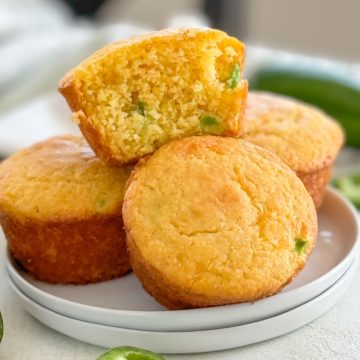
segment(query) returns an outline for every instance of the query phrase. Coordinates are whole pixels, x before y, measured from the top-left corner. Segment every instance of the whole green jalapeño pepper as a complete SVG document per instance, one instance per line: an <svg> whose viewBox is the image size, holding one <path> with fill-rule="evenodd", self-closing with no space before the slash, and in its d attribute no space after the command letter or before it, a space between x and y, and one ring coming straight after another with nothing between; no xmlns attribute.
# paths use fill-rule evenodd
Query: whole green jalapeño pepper
<svg viewBox="0 0 360 360"><path fill-rule="evenodd" d="M142 349L134 347L126 346L120 346L122 347L117 347L110 350L101 355L97 360L167 360L162 356L147 350Z"/></svg>

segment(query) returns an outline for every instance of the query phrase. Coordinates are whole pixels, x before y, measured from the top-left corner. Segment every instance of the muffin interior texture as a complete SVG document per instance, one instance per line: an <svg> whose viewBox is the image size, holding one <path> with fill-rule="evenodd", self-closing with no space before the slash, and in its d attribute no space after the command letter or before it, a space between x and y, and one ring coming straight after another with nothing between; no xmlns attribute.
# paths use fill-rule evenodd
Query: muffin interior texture
<svg viewBox="0 0 360 360"><path fill-rule="evenodd" d="M125 184L130 174L130 168L109 168L98 159L83 138L74 136L63 136L50 139L44 142L35 145L18 153L5 161L0 166L0 211L10 215L15 215L17 219L25 218L41 220L61 220L83 218L121 213L121 209L124 193Z"/></svg>
<svg viewBox="0 0 360 360"><path fill-rule="evenodd" d="M100 51L75 69L71 77L78 97L76 101L79 112L75 114L75 120L79 121L81 128L83 116L97 132L101 142L125 159L129 159L153 152L158 147L172 139L195 134L235 134L240 131L238 123L242 105L240 99L246 95L247 85L241 78L244 55L244 47L239 41L218 31L197 31L193 30L174 34L170 32L136 39L127 43L116 43Z"/></svg>

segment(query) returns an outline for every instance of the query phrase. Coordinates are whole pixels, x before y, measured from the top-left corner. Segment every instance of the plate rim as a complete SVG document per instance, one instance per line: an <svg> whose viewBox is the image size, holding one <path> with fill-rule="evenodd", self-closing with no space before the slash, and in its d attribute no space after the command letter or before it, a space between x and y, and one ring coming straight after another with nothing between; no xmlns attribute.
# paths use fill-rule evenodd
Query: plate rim
<svg viewBox="0 0 360 360"><path fill-rule="evenodd" d="M276 330L274 334L254 341L246 341L242 344L229 346L212 346L210 350L199 350L199 348L188 351L180 351L168 350L164 351L153 349L154 351L172 354L202 353L237 348L267 340L286 334L299 328L316 319L321 316L329 310L342 298L354 279L359 263L358 255L352 262L350 266L338 281L337 281L329 288L316 297L301 305L284 313L262 320L247 324L215 329L177 332L171 331L153 331L130 329L93 323L68 317L46 308L24 294L10 278L9 284L16 297L20 297L21 306L29 313L40 322L49 327L61 333L78 340L99 346L106 346L99 343L91 342L81 337L75 337L68 334L43 322L28 309L24 302L44 313L55 317L57 324L59 321L69 321L73 324L90 327L98 331L116 331L120 336L125 334L136 336L156 336L162 339L167 336L171 336L177 338L187 335L198 336L202 335L206 336L215 336L218 338L231 335L233 332L242 328L251 332L254 327L263 325L265 327L275 321L281 321L292 315L294 316L301 311L309 313L308 309L329 298L330 305L326 305L323 311L317 311L317 315L311 315L310 318L304 319L295 325L291 322L290 328L283 330ZM330 301L334 298L334 294L338 296L334 301ZM165 346L171 346L173 343L169 343ZM121 341L121 337L119 337L119 344ZM49 321L54 323L55 321Z"/></svg>

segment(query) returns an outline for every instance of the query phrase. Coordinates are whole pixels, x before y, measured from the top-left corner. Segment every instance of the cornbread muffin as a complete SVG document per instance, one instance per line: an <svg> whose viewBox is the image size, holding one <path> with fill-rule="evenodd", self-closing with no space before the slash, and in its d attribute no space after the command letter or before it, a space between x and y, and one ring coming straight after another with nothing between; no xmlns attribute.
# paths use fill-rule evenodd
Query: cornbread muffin
<svg viewBox="0 0 360 360"><path fill-rule="evenodd" d="M66 283L81 284L100 281L123 275L130 270L122 219L122 207L125 183L130 175L130 168L108 168L98 159L82 137L64 136L53 138L37 144L14 155L0 164L0 221L7 239L10 252L18 262L36 278L53 283Z"/></svg>
<svg viewBox="0 0 360 360"><path fill-rule="evenodd" d="M274 294L291 281L303 267L315 244L317 231L316 211L312 200L299 178L275 155L262 148L239 139L213 136L187 138L173 141L160 149L149 159L140 161L129 181L124 200L123 215L132 267L145 289L161 303L171 309L202 307L250 301Z"/></svg>
<svg viewBox="0 0 360 360"><path fill-rule="evenodd" d="M71 71L60 81L59 90L64 96L74 113L73 117L95 152L107 163L116 165L132 162L155 150L172 139L203 134L214 134L234 136L240 135L242 131L242 120L247 92L247 82L241 79L244 60L244 44L220 31L208 29L182 29L160 31L111 44L98 51Z"/></svg>
<svg viewBox="0 0 360 360"><path fill-rule="evenodd" d="M261 146L277 154L290 168L294 170L301 179L312 197L317 208L321 206L327 183L330 178L333 164L344 140L343 132L340 126L330 117L318 109L295 100L270 93L250 92L248 98L248 102L245 114L246 122L246 132L244 139Z"/></svg>

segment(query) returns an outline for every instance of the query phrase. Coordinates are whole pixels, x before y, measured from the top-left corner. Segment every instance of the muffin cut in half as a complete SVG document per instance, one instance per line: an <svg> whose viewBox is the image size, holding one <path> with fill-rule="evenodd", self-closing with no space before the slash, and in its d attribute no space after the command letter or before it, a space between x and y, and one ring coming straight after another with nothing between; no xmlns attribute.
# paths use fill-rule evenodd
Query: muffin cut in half
<svg viewBox="0 0 360 360"><path fill-rule="evenodd" d="M125 195L123 213L132 267L145 289L161 303L171 309L195 308L251 301L274 294L291 281L303 267L315 244L317 232L317 220L314 204L300 179L275 155L262 148L239 139L213 136L203 136L176 140L164 146L146 160L141 160L130 178Z"/></svg>
<svg viewBox="0 0 360 360"><path fill-rule="evenodd" d="M203 134L213 134L235 136L240 135L243 127L242 120L247 94L247 82L241 78L244 61L244 45L236 39L221 31L209 29L182 29L160 31L111 44L99 50L71 71L60 81L59 90L64 96L74 113L73 117L95 152L107 163L116 165L135 161L144 155L149 154L172 139Z"/></svg>
<svg viewBox="0 0 360 360"><path fill-rule="evenodd" d="M244 139L261 146L275 153L292 169L297 173L312 197L317 208L321 206L326 187L330 178L333 164L344 140L343 132L340 126L331 118L320 110L290 98L268 93L256 92L250 92L245 115L246 122Z"/></svg>
<svg viewBox="0 0 360 360"><path fill-rule="evenodd" d="M0 221L7 239L10 252L18 262L36 278L53 283L66 283L81 284L101 281L126 274L130 269L122 218L122 207L125 183L130 175L130 168L109 168L98 159L82 137L64 136L53 138L37 144L14 155L0 164Z"/></svg>

